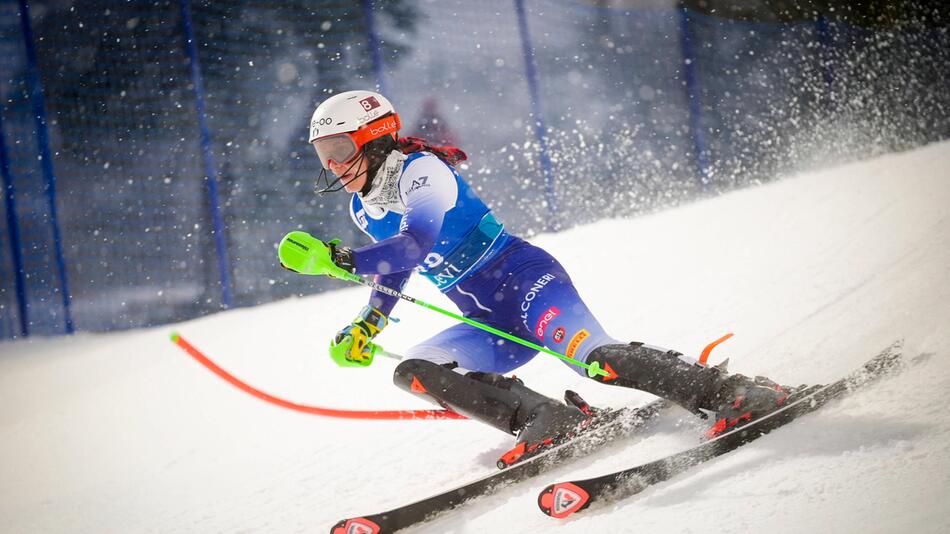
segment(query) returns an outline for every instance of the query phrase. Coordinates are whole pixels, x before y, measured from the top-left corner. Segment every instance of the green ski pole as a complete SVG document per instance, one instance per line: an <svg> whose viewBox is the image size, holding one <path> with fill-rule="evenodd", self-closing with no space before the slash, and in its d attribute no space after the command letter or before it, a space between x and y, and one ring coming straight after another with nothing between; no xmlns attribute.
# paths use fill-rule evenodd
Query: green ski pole
<svg viewBox="0 0 950 534"><path fill-rule="evenodd" d="M428 303L382 285L370 280L365 279L358 275L349 273L343 273L345 280L353 282L418 305L422 307L439 313L511 341L558 358L573 365L585 368L589 377L602 376L609 377L609 373L602 369L597 361L590 364L580 362L540 345L531 342L479 322Z"/></svg>
<svg viewBox="0 0 950 534"><path fill-rule="evenodd" d="M371 354L374 356L378 355L386 357L397 360L402 360L403 356L398 354L389 352L385 350L382 346L376 343L371 342L369 343Z"/></svg>

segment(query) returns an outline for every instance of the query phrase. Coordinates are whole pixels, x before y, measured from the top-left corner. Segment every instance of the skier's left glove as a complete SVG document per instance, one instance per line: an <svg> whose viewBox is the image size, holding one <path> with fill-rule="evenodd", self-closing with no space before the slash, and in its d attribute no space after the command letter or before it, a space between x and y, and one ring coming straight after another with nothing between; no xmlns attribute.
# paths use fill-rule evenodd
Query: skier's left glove
<svg viewBox="0 0 950 534"><path fill-rule="evenodd" d="M331 358L339 365L343 367L359 366L363 367L371 365L377 347L370 342L388 323L388 317L374 307L366 306L361 310L360 315L351 324L340 331L331 342L329 350Z"/></svg>
<svg viewBox="0 0 950 534"><path fill-rule="evenodd" d="M294 231L287 234L281 241L278 247L278 255L281 265L285 268L301 274L312 275L324 275L344 279L352 279L355 268L351 249L339 246L339 240L330 241L326 244L303 231Z"/></svg>

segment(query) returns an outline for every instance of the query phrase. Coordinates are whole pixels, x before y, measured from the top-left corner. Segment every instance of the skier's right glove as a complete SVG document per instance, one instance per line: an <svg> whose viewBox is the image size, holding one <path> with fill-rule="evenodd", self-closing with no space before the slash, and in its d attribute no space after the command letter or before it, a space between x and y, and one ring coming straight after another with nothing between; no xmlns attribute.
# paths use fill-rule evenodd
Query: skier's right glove
<svg viewBox="0 0 950 534"><path fill-rule="evenodd" d="M377 348L370 342L388 323L388 317L375 308L366 306L352 323L340 331L331 342L329 350L331 358L339 365L343 367L362 367L369 366L372 362Z"/></svg>
<svg viewBox="0 0 950 534"><path fill-rule="evenodd" d="M308 275L324 275L347 280L359 279L352 274L354 270L352 252L349 248L339 246L339 241L335 240L325 243L302 231L294 231L287 234L278 245L278 256L282 267L295 272Z"/></svg>

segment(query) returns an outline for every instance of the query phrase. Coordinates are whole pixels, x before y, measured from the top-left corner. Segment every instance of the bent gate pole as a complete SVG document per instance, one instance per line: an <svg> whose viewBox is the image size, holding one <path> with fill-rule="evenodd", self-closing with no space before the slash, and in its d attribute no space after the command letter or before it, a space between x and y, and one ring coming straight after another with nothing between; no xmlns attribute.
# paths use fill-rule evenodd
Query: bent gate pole
<svg viewBox="0 0 950 534"><path fill-rule="evenodd" d="M390 410L372 411L339 409L305 405L296 403L268 394L249 385L223 369L211 360L177 333L172 333L171 338L172 342L197 361L224 380L248 394L266 402L287 409L308 414L338 418L379 420L468 419L464 416L449 410Z"/></svg>

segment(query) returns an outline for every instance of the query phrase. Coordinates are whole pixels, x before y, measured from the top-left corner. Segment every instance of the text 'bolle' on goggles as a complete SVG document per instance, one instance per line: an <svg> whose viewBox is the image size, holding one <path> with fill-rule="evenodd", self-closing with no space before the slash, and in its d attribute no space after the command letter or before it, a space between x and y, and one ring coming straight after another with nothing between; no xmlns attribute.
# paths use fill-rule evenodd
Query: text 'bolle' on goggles
<svg viewBox="0 0 950 534"><path fill-rule="evenodd" d="M328 170L330 161L340 164L350 161L366 143L389 134L395 133L402 127L398 114L393 113L369 123L354 132L340 133L317 139L313 143L323 168Z"/></svg>

